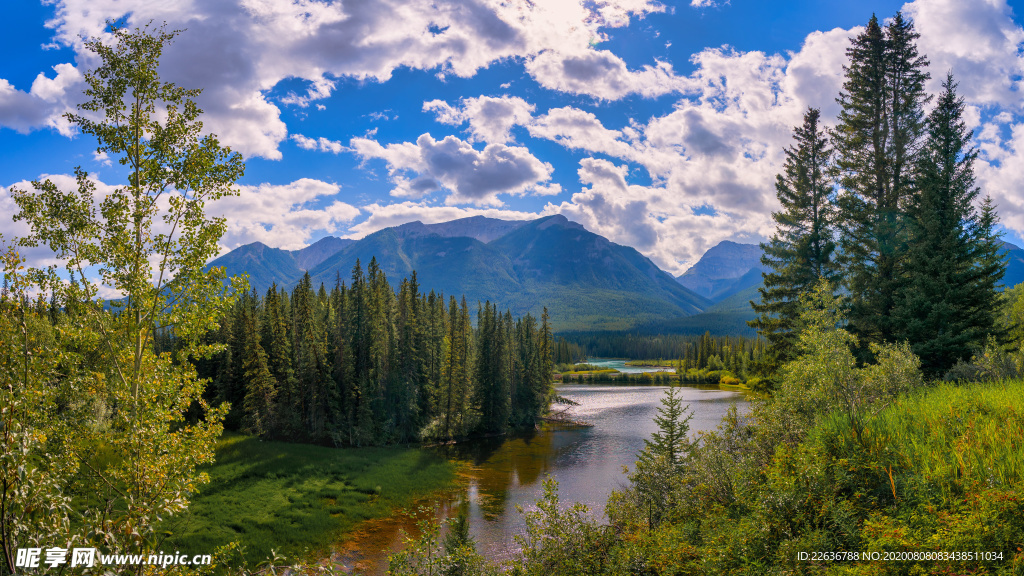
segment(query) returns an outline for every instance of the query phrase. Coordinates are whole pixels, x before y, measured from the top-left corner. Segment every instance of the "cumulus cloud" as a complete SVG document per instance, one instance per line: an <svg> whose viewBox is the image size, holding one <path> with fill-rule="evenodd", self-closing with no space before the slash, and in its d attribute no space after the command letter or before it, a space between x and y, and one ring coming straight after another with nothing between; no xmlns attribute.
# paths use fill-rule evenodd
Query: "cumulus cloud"
<svg viewBox="0 0 1024 576"><path fill-rule="evenodd" d="M503 144L512 140L511 130L514 126L528 123L534 110L535 106L518 97L503 96L499 97L480 96L475 98L464 98L454 107L441 100L424 101L423 110L433 112L440 123L458 126L465 123L469 123L470 140L476 142L499 143Z"/></svg>
<svg viewBox="0 0 1024 576"><path fill-rule="evenodd" d="M1021 182L1024 182L1024 122L1018 122L1010 125L1005 131L1009 133L1005 139L1001 137L1001 133L994 124L988 124L981 131L982 162L977 162L975 166L982 193L991 195L995 203L1003 225L1020 233L1024 233L1024 196L1021 192Z"/></svg>
<svg viewBox="0 0 1024 576"><path fill-rule="evenodd" d="M537 82L547 88L573 94L589 95L602 100L617 100L632 94L648 97L655 97L682 90L685 86L685 80L674 73L671 64L659 61L652 65L646 65L640 70L629 70L622 58L609 51L592 49L568 54L551 50L545 51L526 62L526 69Z"/></svg>
<svg viewBox="0 0 1024 576"><path fill-rule="evenodd" d="M166 50L161 69L167 79L187 87L205 87L198 104L206 111L206 126L230 146L248 156L281 157L278 146L288 135L279 106L305 107L332 94L339 77L386 82L397 68L439 71L440 75L470 76L494 62L509 58L532 58L546 52L568 54L577 59L600 60L618 66L613 56L588 50L593 40L602 37L602 29L627 26L632 18L665 10L660 3L649 0L555 0L533 3L511 3L489 0L475 2L422 0L349 0L343 3L314 0L228 0L216 2L150 2L146 0L56 0L56 15L51 24L58 42L75 48L80 60L89 60L80 38L105 35L105 22L127 16L132 27L151 22L167 22L169 29L187 29L175 45ZM16 91L7 83L0 84L0 124L24 131L51 124L62 109L44 106L42 96ZM289 77L307 82L305 93L290 93L276 102L267 101L266 93ZM596 96L604 98L635 90L637 79L623 83L618 67ZM545 66L552 56L543 56L535 65L547 86L585 92L585 87L574 80L564 84L549 76ZM665 81L666 69L659 63L633 75L657 86ZM581 60L575 66L581 70L589 65Z"/></svg>
<svg viewBox="0 0 1024 576"><path fill-rule="evenodd" d="M960 83L959 92L971 103L987 106L995 105L1018 111L1024 109L1020 91L1024 72L1024 30L1012 20L1012 10L1005 0L989 0L967 3L954 0L916 0L903 6L905 14L913 19L916 29L921 35L918 44L920 52L928 57L931 63L932 79L928 88L934 92L938 91L947 71L952 71Z"/></svg>
<svg viewBox="0 0 1024 576"><path fill-rule="evenodd" d="M283 185L264 184L239 187L239 195L225 197L209 204L207 210L208 214L225 217L228 222L228 231L220 240L224 252L245 244L258 241L273 247L292 250L306 246L314 232L343 233L349 223L360 214L359 208L338 200L329 201L341 191L339 185L308 178L303 178Z"/></svg>
<svg viewBox="0 0 1024 576"><path fill-rule="evenodd" d="M307 150L317 150L323 152L328 152L338 154L348 149L341 142L330 140L324 137L314 138L307 137L301 134L294 134L290 137L301 148Z"/></svg>
<svg viewBox="0 0 1024 576"><path fill-rule="evenodd" d="M74 133L74 129L61 115L72 109L79 98L83 81L81 73L71 63L63 63L52 67L56 74L52 79L41 73L37 76L28 92L17 89L5 79L0 78L0 125L11 128L21 133L27 133L31 130L46 127L54 129L63 135L70 136Z"/></svg>
<svg viewBox="0 0 1024 576"><path fill-rule="evenodd" d="M532 121L527 128L531 136L554 141L569 149L603 153L622 158L628 158L633 156L634 149L621 139L627 136L635 136L635 130L630 130L627 135L623 131L607 129L594 113L571 107L563 107L550 110Z"/></svg>
<svg viewBox="0 0 1024 576"><path fill-rule="evenodd" d="M532 155L527 148L488 143L481 152L469 143L451 135L438 142L429 134L422 134L416 141L383 146L369 138L354 138L349 144L362 159L383 159L387 164L390 175L396 187L392 192L393 196L417 199L440 190L448 191L447 204L471 203L478 205L501 205L500 194L524 195L551 179L553 167Z"/></svg>

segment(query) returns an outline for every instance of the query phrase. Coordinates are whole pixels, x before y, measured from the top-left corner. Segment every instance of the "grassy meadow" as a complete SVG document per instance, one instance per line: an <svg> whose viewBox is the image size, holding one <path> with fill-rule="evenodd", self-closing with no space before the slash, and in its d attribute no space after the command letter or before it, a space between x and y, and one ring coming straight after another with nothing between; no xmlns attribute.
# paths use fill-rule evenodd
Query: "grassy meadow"
<svg viewBox="0 0 1024 576"><path fill-rule="evenodd" d="M249 563L256 563L270 556L272 551L290 558L322 555L365 520L387 516L431 492L449 487L455 482L457 465L418 447L337 448L264 441L254 437L228 433L218 443L216 462L204 469L211 479L193 499L188 511L164 527L174 535L165 547L191 553L208 553L231 542L239 542Z"/></svg>

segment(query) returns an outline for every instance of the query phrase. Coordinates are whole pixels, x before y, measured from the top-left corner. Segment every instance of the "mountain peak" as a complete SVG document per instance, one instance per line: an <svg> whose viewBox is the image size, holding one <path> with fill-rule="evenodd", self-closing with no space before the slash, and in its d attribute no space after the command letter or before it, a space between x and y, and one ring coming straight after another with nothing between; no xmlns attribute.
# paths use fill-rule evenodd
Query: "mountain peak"
<svg viewBox="0 0 1024 576"><path fill-rule="evenodd" d="M425 229L431 233L444 237L470 237L486 244L525 225L528 221L518 220L507 220L492 218L479 215L439 223L426 225Z"/></svg>
<svg viewBox="0 0 1024 576"><path fill-rule="evenodd" d="M744 244L725 240L710 249L697 262L676 279L679 283L697 293L715 302L761 280L759 274L748 274L752 271L760 272L764 269L760 261L762 250L757 244Z"/></svg>
<svg viewBox="0 0 1024 576"><path fill-rule="evenodd" d="M302 270L310 270L354 241L347 239L343 239L332 236L327 236L320 239L308 246L299 250L292 251L291 253L295 260L296 266Z"/></svg>
<svg viewBox="0 0 1024 576"><path fill-rule="evenodd" d="M582 230L586 230L583 226L575 222L569 220L563 214L556 214L536 220L537 229L543 230L553 226L557 226L563 228L573 228Z"/></svg>

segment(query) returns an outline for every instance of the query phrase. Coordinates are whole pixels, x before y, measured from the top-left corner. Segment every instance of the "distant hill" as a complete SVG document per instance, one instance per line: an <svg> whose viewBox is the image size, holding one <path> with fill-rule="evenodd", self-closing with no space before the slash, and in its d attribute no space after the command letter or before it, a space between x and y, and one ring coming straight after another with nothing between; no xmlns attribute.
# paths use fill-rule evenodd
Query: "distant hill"
<svg viewBox="0 0 1024 576"><path fill-rule="evenodd" d="M762 252L758 245L737 243L729 241L723 241L706 252L697 263L676 278L679 283L713 302L717 302L745 289L760 284L761 274L765 269L760 260Z"/></svg>
<svg viewBox="0 0 1024 576"><path fill-rule="evenodd" d="M354 241L332 237L326 237L300 250L290 251L269 247L262 243L256 242L242 246L210 262L209 267L224 267L229 277L245 273L249 275L250 287L263 294L274 282L279 286L292 287L305 272Z"/></svg>
<svg viewBox="0 0 1024 576"><path fill-rule="evenodd" d="M623 330L652 320L697 314L711 303L676 283L674 279L633 248L618 245L558 215L527 222L511 222L481 218L450 222L443 226L416 222L382 230L344 248L310 271L314 283L333 284L338 275L346 282L357 259L365 268L373 257L392 282L410 275L414 269L421 288L458 296L465 294L469 302L490 300L519 314L531 313L538 317L547 305L555 330ZM448 236L461 233L473 236Z"/></svg>
<svg viewBox="0 0 1024 576"><path fill-rule="evenodd" d="M1002 282L1005 287L1011 288L1024 281L1024 249L1012 244L1004 242L1003 247L1007 251L1005 257L1007 261L1007 267Z"/></svg>

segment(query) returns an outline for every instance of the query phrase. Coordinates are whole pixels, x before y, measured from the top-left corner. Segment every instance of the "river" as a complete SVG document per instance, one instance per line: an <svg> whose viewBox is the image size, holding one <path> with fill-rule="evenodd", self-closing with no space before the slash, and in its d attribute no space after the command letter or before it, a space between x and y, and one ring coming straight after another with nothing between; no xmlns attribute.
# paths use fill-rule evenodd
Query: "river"
<svg viewBox="0 0 1024 576"><path fill-rule="evenodd" d="M653 419L666 387L581 385L558 385L557 393L580 404L565 408L569 417L593 425L588 427L553 427L524 436L479 440L447 448L448 456L469 463L468 472L462 487L439 498L437 505L441 516L455 515L460 506L467 506L471 533L479 551L492 561L506 558L514 545L514 536L524 530L523 517L516 510L517 505L528 508L542 495L542 480L550 475L558 482L560 499L564 502L583 502L599 518L603 518L604 505L611 491L626 483L623 466L631 468L646 439L657 429ZM415 531L414 523L406 517L397 516L369 524L346 543L344 563L351 568L358 561L360 569L372 574L382 574L386 568L386 556L401 546L400 530ZM742 411L746 403L741 393L713 388L682 387L683 398L693 415L690 425L691 435L700 430L715 429L732 403L739 403Z"/></svg>

